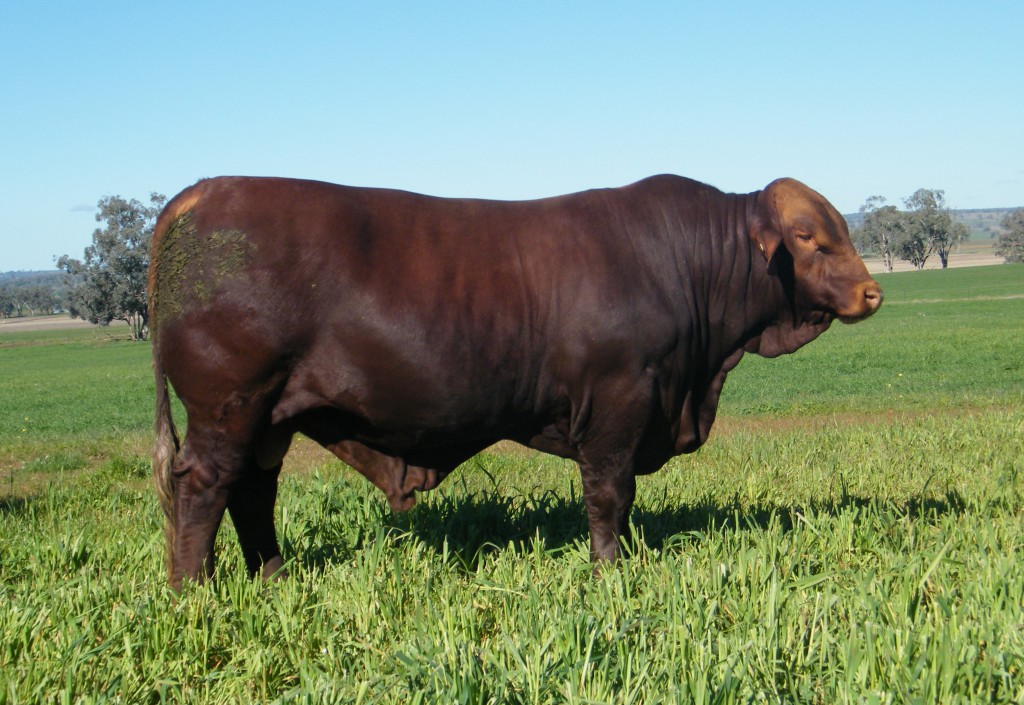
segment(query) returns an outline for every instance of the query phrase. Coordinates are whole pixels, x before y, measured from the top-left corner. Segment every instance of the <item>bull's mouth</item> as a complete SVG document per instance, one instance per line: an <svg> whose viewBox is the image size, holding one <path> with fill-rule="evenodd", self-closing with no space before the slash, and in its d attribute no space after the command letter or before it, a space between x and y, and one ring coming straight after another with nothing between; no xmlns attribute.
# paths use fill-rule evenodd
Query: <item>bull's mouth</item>
<svg viewBox="0 0 1024 705"><path fill-rule="evenodd" d="M877 310L877 306L867 308L867 310L853 314L836 314L835 318L844 324L854 324L862 321L872 316Z"/></svg>
<svg viewBox="0 0 1024 705"><path fill-rule="evenodd" d="M866 303L861 310L854 313L840 312L836 312L834 318L845 324L854 324L862 321L872 316L878 309L881 303Z"/></svg>
<svg viewBox="0 0 1024 705"><path fill-rule="evenodd" d="M862 321L872 316L879 308L878 304L873 306L869 306L866 311L851 315L836 313L835 318L845 324L854 324Z"/></svg>
<svg viewBox="0 0 1024 705"><path fill-rule="evenodd" d="M836 317L841 323L849 325L854 324L860 322L864 320L872 315L874 311L871 311L862 315L852 316L844 316L840 315Z"/></svg>

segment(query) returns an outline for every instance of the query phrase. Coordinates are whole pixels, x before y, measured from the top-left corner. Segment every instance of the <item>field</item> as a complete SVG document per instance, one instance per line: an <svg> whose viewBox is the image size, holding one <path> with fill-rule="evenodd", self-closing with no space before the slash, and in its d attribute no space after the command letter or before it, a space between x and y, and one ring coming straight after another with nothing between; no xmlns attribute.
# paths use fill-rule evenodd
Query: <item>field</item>
<svg viewBox="0 0 1024 705"><path fill-rule="evenodd" d="M0 333L0 703L74 702L179 703L1020 703L1024 692L1024 265L879 275L887 297L880 314L859 325L836 326L797 354L770 361L749 357L729 376L714 433L706 447L639 481L631 557L596 578L591 573L577 471L573 464L503 443L473 459L406 515L394 515L370 484L302 438L285 462L277 522L291 577L271 586L247 580L229 520L219 538L220 569L214 581L175 597L165 586L162 518L148 480L153 387L148 345L122 340L120 331L88 329Z"/></svg>

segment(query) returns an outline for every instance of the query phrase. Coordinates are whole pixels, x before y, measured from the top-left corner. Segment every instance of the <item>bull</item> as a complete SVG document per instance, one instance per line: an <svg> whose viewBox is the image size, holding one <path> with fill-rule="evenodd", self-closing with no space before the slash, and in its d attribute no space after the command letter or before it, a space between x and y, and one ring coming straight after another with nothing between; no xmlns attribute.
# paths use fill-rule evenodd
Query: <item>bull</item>
<svg viewBox="0 0 1024 705"><path fill-rule="evenodd" d="M859 322L879 309L883 294L852 247L845 220L825 198L798 181L783 178L752 194L729 194L687 178L662 174L627 186L530 201L444 199L406 192L276 178L221 177L198 182L167 203L155 227L149 274L149 311L156 385L154 477L166 519L170 583L212 575L214 540L225 510L231 514L249 573L269 577L283 567L273 517L280 468L294 433L306 434L382 489L393 511L407 510L463 461L503 438L579 464L593 561L617 559L635 495L636 476L657 471L670 457L695 451L708 438L725 378L747 352L772 357L795 351L827 329L832 321ZM187 411L187 432L181 444L171 419L169 381Z"/></svg>

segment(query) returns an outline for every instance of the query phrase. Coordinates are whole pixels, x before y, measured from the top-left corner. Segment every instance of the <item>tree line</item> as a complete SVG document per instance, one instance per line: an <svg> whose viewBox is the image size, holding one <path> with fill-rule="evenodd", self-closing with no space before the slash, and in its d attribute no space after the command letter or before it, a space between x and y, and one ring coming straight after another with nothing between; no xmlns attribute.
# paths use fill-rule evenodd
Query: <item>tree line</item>
<svg viewBox="0 0 1024 705"><path fill-rule="evenodd" d="M6 318L39 315L47 315L64 311L64 288L59 272L9 272L0 274L0 318Z"/></svg>
<svg viewBox="0 0 1024 705"><path fill-rule="evenodd" d="M922 189L902 200L905 210L886 204L886 198L879 196L869 197L859 211L862 217L861 225L851 232L851 238L860 253L880 255L887 271L892 271L895 260L907 261L917 269L922 269L931 255L938 255L942 269L947 268L951 252L969 237L969 231L963 223L956 221L946 203L943 189ZM1000 232L993 247L993 253L1009 262L1024 261L1024 210L1018 209L1007 214L1003 219Z"/></svg>
<svg viewBox="0 0 1024 705"><path fill-rule="evenodd" d="M167 198L162 194L150 193L149 205L119 196L104 197L98 201L95 219L102 225L94 230L91 243L80 260L63 254L57 261L59 272L0 274L0 317L31 315L67 311L73 316L101 325L117 320L127 322L133 339L143 340L148 336L147 283L150 247L157 217ZM967 227L954 220L941 190L920 189L903 201L905 211L888 204L881 196L870 196L860 210L863 222L850 233L859 252L880 255L887 270L892 271L894 260L906 260L920 270L930 256L937 255L945 269L952 250L968 236ZM1009 262L1024 262L1024 209L1017 209L1004 216L994 248L994 253Z"/></svg>

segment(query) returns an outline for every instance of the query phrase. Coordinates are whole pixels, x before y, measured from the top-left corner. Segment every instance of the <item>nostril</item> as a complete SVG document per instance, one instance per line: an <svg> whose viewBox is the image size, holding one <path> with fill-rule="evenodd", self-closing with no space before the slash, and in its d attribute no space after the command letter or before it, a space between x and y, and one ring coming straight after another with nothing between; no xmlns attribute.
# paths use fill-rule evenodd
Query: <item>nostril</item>
<svg viewBox="0 0 1024 705"><path fill-rule="evenodd" d="M872 287L865 290L865 298L870 305L877 307L882 303L883 295L881 289Z"/></svg>

